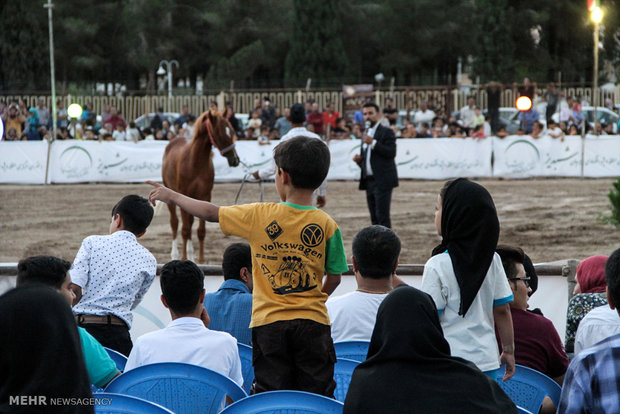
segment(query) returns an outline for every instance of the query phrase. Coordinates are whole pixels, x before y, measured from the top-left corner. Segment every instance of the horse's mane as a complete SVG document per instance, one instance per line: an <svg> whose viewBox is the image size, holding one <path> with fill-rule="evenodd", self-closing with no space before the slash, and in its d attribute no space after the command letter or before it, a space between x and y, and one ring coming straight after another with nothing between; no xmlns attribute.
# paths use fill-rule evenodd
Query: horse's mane
<svg viewBox="0 0 620 414"><path fill-rule="evenodd" d="M197 163L207 150L212 155L211 151L212 145L208 137L208 133L206 124L210 111L206 111L197 118L195 124L193 138L191 143L190 156L193 165L197 165Z"/></svg>

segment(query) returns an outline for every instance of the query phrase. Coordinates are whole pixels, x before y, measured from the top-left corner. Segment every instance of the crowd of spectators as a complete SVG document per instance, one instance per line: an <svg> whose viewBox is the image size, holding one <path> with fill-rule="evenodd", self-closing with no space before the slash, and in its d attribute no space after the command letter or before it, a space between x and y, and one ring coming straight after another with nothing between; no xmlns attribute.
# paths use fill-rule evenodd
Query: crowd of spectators
<svg viewBox="0 0 620 414"><path fill-rule="evenodd" d="M590 105L587 99L577 96L565 96L551 81L543 90L526 78L521 85L512 84L514 96L528 96L532 102L531 110L516 113L516 109L500 112L501 94L505 87L496 82L490 82L486 87L487 98L485 108L479 97L469 96L466 105L453 111L433 99L419 100L400 109L395 106L393 98L387 97L381 110L381 122L384 126L392 128L397 138L484 138L492 136L503 138L509 135L528 135L534 138L546 136L563 140L565 135L581 135L584 131L607 135L615 134L620 127L612 122L593 124L587 121L582 108ZM169 140L180 135L191 140L196 116L190 113L188 106L183 106L182 113L176 118L169 118L161 107L148 121L145 127L140 128L133 122L127 123L114 106L107 106L99 116L87 103L79 119L70 118L63 102L59 100L57 104L57 139L77 139L107 141ZM227 102L221 112L230 122L239 140L254 140L263 145L283 136L292 128L288 108L282 110L271 102L269 96L255 101L245 120L235 114L232 104ZM49 139L52 122L51 110L46 107L44 99L39 99L37 107L28 107L23 100L0 101L0 116L4 125L3 139L10 141ZM307 129L328 140L361 139L365 130L361 109L350 120L336 110L333 102L326 100L322 108L313 98L305 102ZM613 102L607 99L604 106L615 113ZM210 102L210 109L218 111L217 102Z"/></svg>

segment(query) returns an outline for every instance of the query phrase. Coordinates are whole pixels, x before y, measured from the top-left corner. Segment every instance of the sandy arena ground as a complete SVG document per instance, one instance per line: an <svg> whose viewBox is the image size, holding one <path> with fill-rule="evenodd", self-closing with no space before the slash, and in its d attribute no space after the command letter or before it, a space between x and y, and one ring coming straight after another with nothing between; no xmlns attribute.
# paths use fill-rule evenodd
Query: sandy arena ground
<svg viewBox="0 0 620 414"><path fill-rule="evenodd" d="M547 262L572 258L581 259L594 254L608 254L620 246L620 231L596 219L599 214L608 214L610 209L607 194L612 187L613 179L562 179L502 180L486 179L478 181L491 192L498 210L501 226L500 243L522 246L535 262ZM151 188L145 184L123 185L112 184L43 185L0 185L0 262L14 262L29 255L50 254L73 260L84 237L93 234L106 234L109 227L111 208L123 196L129 194L147 195ZM437 194L443 183L439 181L401 181L400 186L394 191L392 205L392 224L404 243L400 263L424 263L429 257L431 249L439 242L433 223L435 205ZM357 231L370 223L364 193L359 191L355 182L330 182L328 188L328 201L325 210L338 222L343 235L347 254L351 255L351 241ZM158 263L166 263L169 259L171 235L167 208L161 208L141 242L157 257ZM238 239L234 237L223 237L216 224L207 224L207 241L206 256L208 264L219 264L224 247ZM220 205L232 205L240 183L215 184L213 202ZM259 185L246 183L241 202L253 202L259 200ZM279 201L272 182L265 186L265 201Z"/></svg>

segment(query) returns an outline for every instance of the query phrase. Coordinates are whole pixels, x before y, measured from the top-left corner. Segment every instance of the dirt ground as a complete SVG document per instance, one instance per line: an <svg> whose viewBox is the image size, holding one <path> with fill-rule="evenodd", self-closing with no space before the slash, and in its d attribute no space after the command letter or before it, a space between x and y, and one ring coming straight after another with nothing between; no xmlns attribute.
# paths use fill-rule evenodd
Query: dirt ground
<svg viewBox="0 0 620 414"><path fill-rule="evenodd" d="M491 192L498 210L501 226L500 243L522 246L535 262L548 262L572 258L580 259L595 254L607 254L620 246L620 231L596 219L599 214L608 214L610 209L606 195L612 187L613 179L560 179L504 180L486 179L478 181ZM126 185L108 184L82 184L78 185L0 185L0 262L15 262L28 255L49 254L73 260L84 237L93 234L106 234L109 227L111 208L123 196L129 194L147 195L151 188L145 184ZM403 241L400 263L424 263L429 257L431 249L440 241L433 224L436 196L443 183L439 181L401 181L400 186L394 191L392 205L392 225ZM338 223L343 234L347 255L351 255L351 240L358 230L370 224L364 193L359 191L355 182L330 182L328 186L328 201L325 209ZM167 208L162 208L156 215L147 233L140 241L157 257L158 264L169 261L171 235ZM208 264L219 264L224 248L238 238L222 236L216 224L207 224L207 239L206 256ZM239 183L215 184L213 202L220 205L228 205L234 202ZM259 185L246 183L240 202L253 202L259 200ZM274 184L265 184L265 201L278 201Z"/></svg>

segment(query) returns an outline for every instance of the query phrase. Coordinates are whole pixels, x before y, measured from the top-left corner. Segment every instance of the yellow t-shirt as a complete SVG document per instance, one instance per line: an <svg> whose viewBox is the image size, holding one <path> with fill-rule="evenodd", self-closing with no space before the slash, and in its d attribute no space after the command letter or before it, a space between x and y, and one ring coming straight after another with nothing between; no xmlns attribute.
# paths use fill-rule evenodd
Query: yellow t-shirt
<svg viewBox="0 0 620 414"><path fill-rule="evenodd" d="M252 317L250 327L256 327L284 320L309 319L326 325L330 324L325 304L328 295L322 292L322 279L325 273L340 274L348 270L341 234L336 222L326 213L311 206L302 206L284 202L280 203L259 203L219 208L219 223L223 234L240 236L250 243L252 254L253 278L253 296Z"/></svg>

